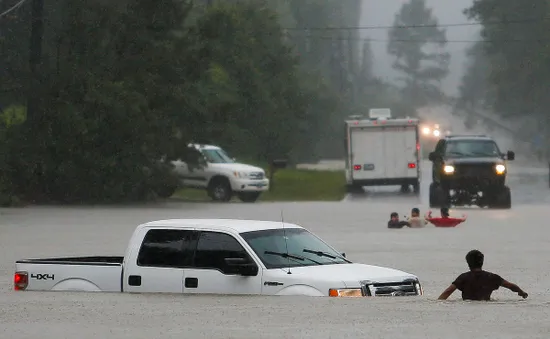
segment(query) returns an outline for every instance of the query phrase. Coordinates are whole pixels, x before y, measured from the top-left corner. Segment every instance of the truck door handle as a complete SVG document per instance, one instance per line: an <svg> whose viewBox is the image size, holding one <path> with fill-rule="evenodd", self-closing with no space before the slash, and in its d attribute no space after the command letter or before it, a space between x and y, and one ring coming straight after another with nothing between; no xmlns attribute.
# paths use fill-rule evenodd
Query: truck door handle
<svg viewBox="0 0 550 339"><path fill-rule="evenodd" d="M128 278L128 285L131 286L141 286L141 276L135 275L130 275Z"/></svg>
<svg viewBox="0 0 550 339"><path fill-rule="evenodd" d="M198 286L198 278L185 278L184 287L187 288L197 288Z"/></svg>

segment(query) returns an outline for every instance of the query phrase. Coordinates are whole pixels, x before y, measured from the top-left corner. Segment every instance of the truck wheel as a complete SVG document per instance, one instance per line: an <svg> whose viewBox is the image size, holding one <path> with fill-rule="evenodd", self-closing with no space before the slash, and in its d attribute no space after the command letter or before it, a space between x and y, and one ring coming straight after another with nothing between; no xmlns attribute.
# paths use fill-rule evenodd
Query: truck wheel
<svg viewBox="0 0 550 339"><path fill-rule="evenodd" d="M504 186L495 196L493 201L494 201L490 206L491 208L504 209L510 209L511 207L511 192L509 187L508 186Z"/></svg>
<svg viewBox="0 0 550 339"><path fill-rule="evenodd" d="M401 188L400 189L401 193L408 193L410 190L410 188L408 184L406 185L401 185Z"/></svg>
<svg viewBox="0 0 550 339"><path fill-rule="evenodd" d="M172 185L164 185L159 187L158 186L155 190L155 194L156 193L158 197L165 199L165 198L169 198L176 192L177 188L176 186Z"/></svg>
<svg viewBox="0 0 550 339"><path fill-rule="evenodd" d="M214 178L211 182L208 187L208 195L215 201L227 202L231 200L233 193L229 181L225 178L220 177L218 178Z"/></svg>
<svg viewBox="0 0 550 339"><path fill-rule="evenodd" d="M356 194L363 193L365 192L362 186L355 185L351 184L350 184L346 186L346 189L348 193Z"/></svg>
<svg viewBox="0 0 550 339"><path fill-rule="evenodd" d="M261 193L259 192L239 192L238 194L238 198L243 202L247 203L251 203L256 202L259 197Z"/></svg>
<svg viewBox="0 0 550 339"><path fill-rule="evenodd" d="M429 206L432 208L436 208L447 207L449 204L449 200L448 193L439 185L435 183L431 183L430 185L429 192Z"/></svg>

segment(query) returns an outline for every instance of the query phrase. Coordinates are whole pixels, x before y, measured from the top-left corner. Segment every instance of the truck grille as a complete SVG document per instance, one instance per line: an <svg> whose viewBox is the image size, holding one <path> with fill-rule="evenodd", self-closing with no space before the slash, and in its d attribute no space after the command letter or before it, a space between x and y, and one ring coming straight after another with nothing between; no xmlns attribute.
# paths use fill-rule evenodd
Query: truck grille
<svg viewBox="0 0 550 339"><path fill-rule="evenodd" d="M362 283L364 294L366 296L415 296L421 294L419 282L415 280L407 280L401 282L379 283L375 283L367 281Z"/></svg>
<svg viewBox="0 0 550 339"><path fill-rule="evenodd" d="M264 179L264 173L262 172L253 172L249 174L249 178L253 180L260 180Z"/></svg>
<svg viewBox="0 0 550 339"><path fill-rule="evenodd" d="M462 177L494 177L496 174L494 168L495 164L459 164L454 166L456 171L455 175Z"/></svg>

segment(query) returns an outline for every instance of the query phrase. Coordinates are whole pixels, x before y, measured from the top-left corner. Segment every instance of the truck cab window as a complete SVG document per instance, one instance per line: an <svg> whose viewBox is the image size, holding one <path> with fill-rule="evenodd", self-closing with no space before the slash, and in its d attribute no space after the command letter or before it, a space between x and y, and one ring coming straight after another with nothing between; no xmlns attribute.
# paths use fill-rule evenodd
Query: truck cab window
<svg viewBox="0 0 550 339"><path fill-rule="evenodd" d="M232 236L228 234L216 232L202 232L201 231L195 254L194 268L198 268L217 269L224 273L228 273L229 271L225 261L226 258L243 258L251 260L248 254L239 242Z"/></svg>
<svg viewBox="0 0 550 339"><path fill-rule="evenodd" d="M191 262L193 253L193 246L196 241L196 232L192 231L178 230L154 229L148 231L143 242L138 255L137 262L137 266L158 267L174 267L178 268L182 267L189 266Z"/></svg>

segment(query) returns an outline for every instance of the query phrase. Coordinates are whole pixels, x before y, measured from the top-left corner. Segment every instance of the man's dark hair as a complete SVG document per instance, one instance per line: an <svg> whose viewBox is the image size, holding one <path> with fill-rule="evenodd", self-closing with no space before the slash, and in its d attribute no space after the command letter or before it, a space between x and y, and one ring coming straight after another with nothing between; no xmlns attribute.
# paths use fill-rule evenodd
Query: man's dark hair
<svg viewBox="0 0 550 339"><path fill-rule="evenodd" d="M396 212L392 212L390 216L391 218L394 217L398 217L398 213Z"/></svg>
<svg viewBox="0 0 550 339"><path fill-rule="evenodd" d="M411 211L411 213L415 213L419 214L420 212L418 208L413 208Z"/></svg>
<svg viewBox="0 0 550 339"><path fill-rule="evenodd" d="M442 218L443 217L449 217L449 209L447 207L442 207L440 210Z"/></svg>
<svg viewBox="0 0 550 339"><path fill-rule="evenodd" d="M467 253L466 258L467 263L470 269L481 269L483 265L484 261L484 257L483 253L478 250L472 250Z"/></svg>

